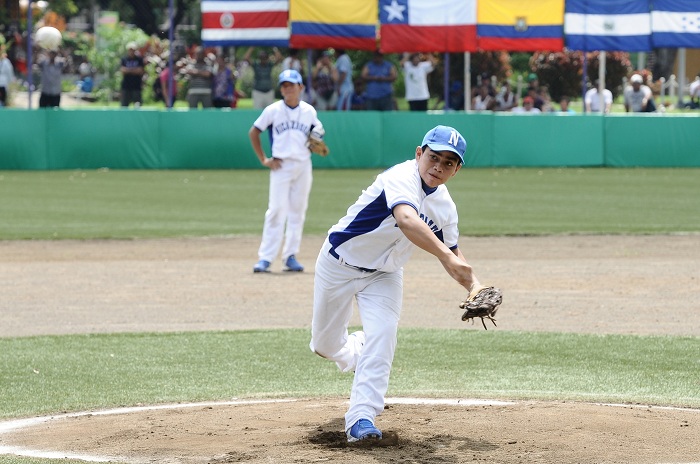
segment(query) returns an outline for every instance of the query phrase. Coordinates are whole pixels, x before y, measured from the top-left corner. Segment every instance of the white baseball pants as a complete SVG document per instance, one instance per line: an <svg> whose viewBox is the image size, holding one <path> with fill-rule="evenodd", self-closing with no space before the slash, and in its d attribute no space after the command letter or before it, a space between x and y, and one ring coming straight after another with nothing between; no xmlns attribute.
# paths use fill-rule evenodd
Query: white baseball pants
<svg viewBox="0 0 700 464"><path fill-rule="evenodd" d="M310 348L319 355L335 362L341 371L346 372L354 370L355 374L350 399L350 405L345 417L346 430L361 418L372 420L383 411L390 373L395 351L398 325L402 304L403 282L403 269L393 273L378 272L366 272L348 267L327 253L330 246L327 241L320 253L316 263L314 286L314 302ZM348 327L353 311L353 297L356 299L365 337L364 345L359 344L357 337L348 336Z"/></svg>
<svg viewBox="0 0 700 464"><path fill-rule="evenodd" d="M310 158L306 160L284 159L279 169L270 171L270 178L268 208L265 215L262 239L258 252L259 259L273 262L278 255L284 237L284 245L282 249L282 257L284 261L288 256L299 253L312 181L312 163Z"/></svg>

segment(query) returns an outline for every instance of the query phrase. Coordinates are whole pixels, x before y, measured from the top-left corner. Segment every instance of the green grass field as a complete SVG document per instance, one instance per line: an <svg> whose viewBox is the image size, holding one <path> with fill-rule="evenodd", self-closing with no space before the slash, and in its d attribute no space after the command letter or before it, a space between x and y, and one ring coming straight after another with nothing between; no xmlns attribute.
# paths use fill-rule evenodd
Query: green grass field
<svg viewBox="0 0 700 464"><path fill-rule="evenodd" d="M0 210L4 213L0 226L0 239L131 238L260 234L267 201L268 173L264 170L192 171L127 171L101 170L97 171L0 171ZM464 168L447 184L459 208L462 235L585 234L638 234L700 232L700 169L572 168L564 169L476 169ZM339 218L379 171L363 170L316 170L305 230L308 234L322 234Z"/></svg>
<svg viewBox="0 0 700 464"><path fill-rule="evenodd" d="M0 415L2 419L148 403L228 399L232 397L343 396L349 391L352 376L339 374L333 365L309 353L307 330L292 330L151 334L80 335L0 338ZM487 332L402 329L389 394L393 396L482 397L628 402L700 407L698 360L700 337L527 333L492 330ZM267 171L0 171L0 240L179 237L260 234L267 198ZM463 235L699 233L700 229L700 169L570 169L464 169L447 185L458 204ZM316 171L305 232L322 235L343 213L378 171ZM0 464L46 464L52 460L0 456ZM0 305L0 315L11 310Z"/></svg>

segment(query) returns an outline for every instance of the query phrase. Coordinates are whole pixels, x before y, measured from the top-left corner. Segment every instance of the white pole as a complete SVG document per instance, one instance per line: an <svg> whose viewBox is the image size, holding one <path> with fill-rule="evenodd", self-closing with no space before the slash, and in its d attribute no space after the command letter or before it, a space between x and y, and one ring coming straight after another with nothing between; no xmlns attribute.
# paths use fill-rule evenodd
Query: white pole
<svg viewBox="0 0 700 464"><path fill-rule="evenodd" d="M637 61L638 63L636 68L640 70L645 69L646 65L646 52L639 52L638 54Z"/></svg>
<svg viewBox="0 0 700 464"><path fill-rule="evenodd" d="M599 56L599 73L598 78L599 82L598 85L598 89L599 107L602 114L606 113L605 112L605 103L604 92L605 86L606 64L606 51L600 51Z"/></svg>
<svg viewBox="0 0 700 464"><path fill-rule="evenodd" d="M677 107L680 108L683 106L684 91L686 83L686 48L679 48L678 51L678 73L677 71L679 89L678 92L678 103Z"/></svg>
<svg viewBox="0 0 700 464"><path fill-rule="evenodd" d="M464 107L465 111L470 110L471 98L471 83L470 60L471 57L470 52L465 52L464 57L464 97L465 105Z"/></svg>
<svg viewBox="0 0 700 464"><path fill-rule="evenodd" d="M600 112L605 115L605 96L603 92L605 89L605 68L606 64L605 61L606 55L605 50L602 50L598 56L598 100L600 103Z"/></svg>

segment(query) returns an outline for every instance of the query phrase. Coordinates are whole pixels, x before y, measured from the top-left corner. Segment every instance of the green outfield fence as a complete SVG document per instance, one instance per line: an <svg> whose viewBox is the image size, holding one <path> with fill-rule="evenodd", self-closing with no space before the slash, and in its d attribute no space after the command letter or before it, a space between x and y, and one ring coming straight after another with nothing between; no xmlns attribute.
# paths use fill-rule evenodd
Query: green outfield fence
<svg viewBox="0 0 700 464"><path fill-rule="evenodd" d="M363 112L322 112L318 115L324 123L332 155L326 158L314 157L314 166L321 168L373 168L389 166L410 157L426 131L438 124L450 125L459 129L468 141L468 165L479 167L515 166L524 167L586 166L645 167L700 167L700 115L657 114L570 115L564 114L519 115L504 113L455 113ZM175 111L142 109L104 110L25 110L12 108L0 110L0 170L113 169L240 169L261 167L250 146L247 133L259 110L217 110ZM269 148L266 136L263 144Z"/></svg>

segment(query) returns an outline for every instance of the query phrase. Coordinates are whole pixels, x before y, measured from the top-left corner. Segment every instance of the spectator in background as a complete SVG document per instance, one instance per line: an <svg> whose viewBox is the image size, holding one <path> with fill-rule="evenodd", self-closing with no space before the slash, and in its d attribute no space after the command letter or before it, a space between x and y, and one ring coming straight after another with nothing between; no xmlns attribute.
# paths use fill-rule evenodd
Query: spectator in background
<svg viewBox="0 0 700 464"><path fill-rule="evenodd" d="M83 92L88 93L92 92L94 85L94 71L92 65L87 61L83 61L79 66L79 73L80 79L77 84L79 92Z"/></svg>
<svg viewBox="0 0 700 464"><path fill-rule="evenodd" d="M393 95L393 83L397 77L397 72L395 66L390 62L384 59L384 55L380 51L375 51L373 59L363 66L362 77L366 84L366 106L367 110L382 111L392 111L394 108Z"/></svg>
<svg viewBox="0 0 700 464"><path fill-rule="evenodd" d="M256 109L263 109L271 104L275 102L275 89L273 85L272 72L274 63L269 57L268 53L261 49L257 54L257 60L251 63L250 59L254 48L250 47L244 55L243 60L251 64L254 74L253 90L252 91L253 107ZM275 55L277 59L282 56L275 47Z"/></svg>
<svg viewBox="0 0 700 464"><path fill-rule="evenodd" d="M225 57L221 54L216 57L216 67L214 71L213 84L213 106L217 108L232 108L235 97L235 86L237 78L236 72L229 67Z"/></svg>
<svg viewBox="0 0 700 464"><path fill-rule="evenodd" d="M351 96L350 109L354 111L366 110L365 84L361 77L355 79L353 86L353 92Z"/></svg>
<svg viewBox="0 0 700 464"><path fill-rule="evenodd" d="M298 56L299 52L299 49L289 48L288 56L283 59L281 63L282 69L280 70L292 69L298 71L303 77L303 65L301 61Z"/></svg>
<svg viewBox="0 0 700 464"><path fill-rule="evenodd" d="M640 74L633 74L630 79L630 85L627 86L624 91L624 103L626 112L656 112L656 107L651 89L643 83L644 80Z"/></svg>
<svg viewBox="0 0 700 464"><path fill-rule="evenodd" d="M210 108L213 106L212 97L213 69L207 60L204 49L200 46L195 48L195 62L187 66L184 70L184 74L189 77L189 85L187 95L187 101L190 109L197 109L201 103L203 108Z"/></svg>
<svg viewBox="0 0 700 464"><path fill-rule="evenodd" d="M600 95L598 91L599 81L595 80L595 86L589 89L584 96L585 111L588 113L595 112L599 113L601 110ZM611 91L607 89L603 90L604 111L605 115L610 113L613 101L613 96Z"/></svg>
<svg viewBox="0 0 700 464"><path fill-rule="evenodd" d="M530 73L527 80L528 82L528 86L526 90L526 95L530 95L530 89L534 89L536 93L538 90L540 85L538 76L534 73Z"/></svg>
<svg viewBox="0 0 700 464"><path fill-rule="evenodd" d="M337 95L336 90L338 78L338 72L331 60L331 55L329 51L324 50L318 59L312 71L312 83L315 95L314 104L317 110L322 111L328 110L336 108L337 100Z"/></svg>
<svg viewBox="0 0 700 464"><path fill-rule="evenodd" d="M428 76L433 70L438 61L432 54L428 54L424 57L417 53L409 54L405 52L400 62L404 74L405 98L409 105L410 111L427 111L430 94L428 84Z"/></svg>
<svg viewBox="0 0 700 464"><path fill-rule="evenodd" d="M139 107L142 102L142 81L144 73L144 62L142 57L137 54L137 46L135 42L129 42L127 45L127 55L121 59L121 72L123 77L121 84L121 94L120 103L122 107L128 107L133 103L135 107Z"/></svg>
<svg viewBox="0 0 700 464"><path fill-rule="evenodd" d="M0 107L6 107L8 104L7 99L9 92L9 86L14 80L14 69L11 62L7 56L4 48L0 48Z"/></svg>
<svg viewBox="0 0 700 464"><path fill-rule="evenodd" d="M696 109L700 108L700 74L698 74L694 80L689 86L689 91L690 103L686 106L692 109Z"/></svg>
<svg viewBox="0 0 700 464"><path fill-rule="evenodd" d="M473 98L472 103L472 109L476 111L493 111L497 106L497 102L496 98L492 97L489 92L489 88L488 81L483 81L477 91L477 95Z"/></svg>
<svg viewBox="0 0 700 464"><path fill-rule="evenodd" d="M497 94L496 88L494 87L493 82L492 76L487 72L482 72L477 80L477 84L473 86L473 94L472 99L479 91L479 87L485 84L488 88L489 95L495 98Z"/></svg>
<svg viewBox="0 0 700 464"><path fill-rule="evenodd" d="M517 100L515 95L512 91L509 81L505 80L503 82L500 90L496 97L497 104L496 111L510 111L513 107L517 106Z"/></svg>
<svg viewBox="0 0 700 464"><path fill-rule="evenodd" d="M535 87L533 86L529 86L527 92L527 96L533 99L533 107L537 109L541 112L545 102L539 93L539 86Z"/></svg>
<svg viewBox="0 0 700 464"><path fill-rule="evenodd" d="M551 96L548 89L548 85L541 85L538 90L537 94L542 101L542 105L539 109L545 113L554 111Z"/></svg>
<svg viewBox="0 0 700 464"><path fill-rule="evenodd" d="M41 73L41 89L39 103L40 108L60 107L62 89L62 78L64 70L66 66L66 60L62 57L58 55L58 51L50 50L44 56L39 59L38 66Z"/></svg>
<svg viewBox="0 0 700 464"><path fill-rule="evenodd" d="M523 98L523 106L518 106L514 107L511 111L512 113L529 114L539 114L542 112L538 108L534 107L534 100L531 96L527 96Z"/></svg>
<svg viewBox="0 0 700 464"><path fill-rule="evenodd" d="M170 90L170 100L163 97L168 94L168 90L170 77L170 69L167 62L163 64L163 68L158 75L158 83L160 86L160 95L167 108L172 108L177 97L178 91L178 82L173 77L172 83L172 87ZM173 68L177 73L182 66L182 61L178 60L173 63Z"/></svg>
<svg viewBox="0 0 700 464"><path fill-rule="evenodd" d="M571 114L575 114L576 112L572 109L570 107L570 98L567 96L562 96L559 103L560 103L560 112L565 113Z"/></svg>
<svg viewBox="0 0 700 464"><path fill-rule="evenodd" d="M453 81L450 86L447 103L443 105L443 109L445 112L456 111L463 111L465 107L464 89L461 81ZM439 109L440 104L444 103L444 99L441 95L435 103L434 109Z"/></svg>
<svg viewBox="0 0 700 464"><path fill-rule="evenodd" d="M352 62L349 56L344 49L335 49L336 57L336 61L335 65L338 72L338 92L337 110L341 111L345 110L346 111L352 109L352 100L354 92L354 84L352 72L353 68Z"/></svg>

